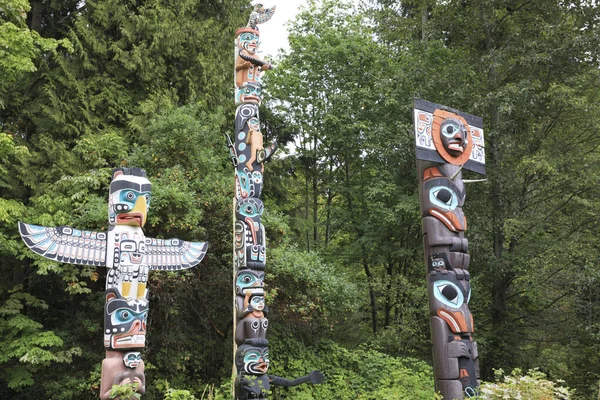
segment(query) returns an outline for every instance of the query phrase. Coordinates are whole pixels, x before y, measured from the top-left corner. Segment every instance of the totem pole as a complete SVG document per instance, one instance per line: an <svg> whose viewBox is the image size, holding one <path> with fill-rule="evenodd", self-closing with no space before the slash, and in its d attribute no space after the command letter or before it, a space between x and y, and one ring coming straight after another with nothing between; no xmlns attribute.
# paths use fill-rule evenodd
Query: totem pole
<svg viewBox="0 0 600 400"><path fill-rule="evenodd" d="M268 323L266 316L268 309L265 303L264 279L266 264L266 246L265 229L261 221L264 206L261 200L264 168L264 162L270 158L277 149L276 141L265 149L260 129L259 108L261 101L261 76L273 66L258 56L259 36L258 24L268 21L275 12L275 7L266 9L257 3L247 26L236 31L235 46L235 102L237 106L235 121L234 143L226 134L231 159L235 169L235 195L233 203L234 217L233 225L234 327L235 374L235 400L266 399L271 385L294 386L305 382L322 383L323 377L319 371L314 371L304 377L291 380L268 374L269 363L267 333Z"/></svg>
<svg viewBox="0 0 600 400"><path fill-rule="evenodd" d="M58 227L42 227L19 222L20 233L26 245L36 253L49 259L64 263L104 267L108 269L106 281L106 301L104 309L104 343L107 358L103 359L100 394L102 400L108 399L113 385L137 383L137 391L143 395L145 391L144 363L139 352L145 347L146 323L149 306L147 283L150 270L177 271L193 267L200 263L206 252L208 244L203 242L189 242L176 239L157 239L145 237L142 228L146 221L151 195L151 184L145 176L145 171L138 168L118 168L113 171L108 204L109 226L108 232L84 231L64 226Z"/></svg>
<svg viewBox="0 0 600 400"><path fill-rule="evenodd" d="M415 99L414 105L417 169L419 189L430 314L431 335L433 344L433 358L436 390L440 391L445 400L470 398L478 394L479 378L479 369L477 345L473 340L473 319L468 306L471 293L470 285L468 243L464 233L468 227L462 209L465 198L464 183L471 182L462 179L462 168L485 175L485 162L482 119L465 113L423 100Z"/></svg>

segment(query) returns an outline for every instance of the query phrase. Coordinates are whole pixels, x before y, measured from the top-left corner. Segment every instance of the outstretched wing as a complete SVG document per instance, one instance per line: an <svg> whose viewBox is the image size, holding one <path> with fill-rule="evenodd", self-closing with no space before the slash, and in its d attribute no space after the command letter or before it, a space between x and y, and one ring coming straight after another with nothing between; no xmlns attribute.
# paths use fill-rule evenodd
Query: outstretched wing
<svg viewBox="0 0 600 400"><path fill-rule="evenodd" d="M257 20L257 24L261 24L266 22L269 21L274 14L276 10L276 5L272 7L263 9L263 12L261 12L258 19Z"/></svg>
<svg viewBox="0 0 600 400"><path fill-rule="evenodd" d="M191 268L199 264L205 255L209 244L205 242L189 242L178 239L164 239L146 238L146 263L151 270L161 270L174 271Z"/></svg>
<svg viewBox="0 0 600 400"><path fill-rule="evenodd" d="M82 231L65 226L55 227L45 227L27 224L19 222L19 229L22 239L29 248L38 254L46 258L60 262L67 263L85 265L106 266L106 258L107 236L105 232Z"/></svg>

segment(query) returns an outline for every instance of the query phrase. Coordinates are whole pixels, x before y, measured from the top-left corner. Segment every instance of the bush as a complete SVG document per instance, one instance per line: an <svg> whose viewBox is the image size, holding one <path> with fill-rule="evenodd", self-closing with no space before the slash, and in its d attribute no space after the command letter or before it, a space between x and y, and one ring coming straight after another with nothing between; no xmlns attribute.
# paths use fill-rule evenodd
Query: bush
<svg viewBox="0 0 600 400"><path fill-rule="evenodd" d="M514 369L511 374L503 377L504 371L500 369L495 371L496 379L497 383L483 383L480 389L481 393L478 399L493 400L497 399L534 400L552 400L557 399L566 400L571 399L572 391L565 387L560 386L562 381L553 382L546 379L546 375L536 369L530 370L523 376L521 369Z"/></svg>

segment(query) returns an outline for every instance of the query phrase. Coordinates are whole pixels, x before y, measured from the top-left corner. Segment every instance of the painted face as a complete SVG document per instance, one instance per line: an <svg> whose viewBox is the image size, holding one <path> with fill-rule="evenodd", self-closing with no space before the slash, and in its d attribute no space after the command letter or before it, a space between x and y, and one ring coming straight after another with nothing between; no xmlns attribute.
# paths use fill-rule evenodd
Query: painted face
<svg viewBox="0 0 600 400"><path fill-rule="evenodd" d="M247 289L255 288L260 287L260 288L264 287L264 271L242 270L237 273L236 284L236 293L239 295L244 295Z"/></svg>
<svg viewBox="0 0 600 400"><path fill-rule="evenodd" d="M146 245L144 240L140 240L122 239L119 244L120 256L120 265L127 265L131 264L138 265L142 263L143 257L146 253Z"/></svg>
<svg viewBox="0 0 600 400"><path fill-rule="evenodd" d="M252 54L254 54L260 44L259 35L252 32L243 32L238 37L238 47L247 51Z"/></svg>
<svg viewBox="0 0 600 400"><path fill-rule="evenodd" d="M236 90L236 104L245 103L252 103L260 105L261 101L262 86L256 82L246 82Z"/></svg>
<svg viewBox="0 0 600 400"><path fill-rule="evenodd" d="M255 131L260 131L260 123L258 119L259 118L254 117L252 118L250 118L248 122L249 129Z"/></svg>
<svg viewBox="0 0 600 400"><path fill-rule="evenodd" d="M115 176L111 182L110 186L109 205L109 225L129 225L142 227L145 224L150 204L151 192L151 183L144 177L120 174Z"/></svg>
<svg viewBox="0 0 600 400"><path fill-rule="evenodd" d="M142 360L141 358L141 354L138 352L127 352L123 357L123 361L125 366L128 368L134 369L140 365Z"/></svg>
<svg viewBox="0 0 600 400"><path fill-rule="evenodd" d="M243 360L244 364L243 370L250 374L256 375L265 374L268 370L270 363L268 351L268 348L253 347L249 349L245 352Z"/></svg>
<svg viewBox="0 0 600 400"><path fill-rule="evenodd" d="M455 157L462 155L466 148L468 143L468 132L463 122L456 118L445 118L440 127L441 136L440 137L444 147L449 154Z"/></svg>
<svg viewBox="0 0 600 400"><path fill-rule="evenodd" d="M251 306L254 310L263 311L265 307L265 303L264 296L262 295L256 295L258 296L253 296L250 301Z"/></svg>
<svg viewBox="0 0 600 400"><path fill-rule="evenodd" d="M124 300L116 289L107 290L105 309L105 322L104 327L105 331L104 340L105 347L113 349L140 348L145 347L146 323L148 308L148 304L146 301L134 300Z"/></svg>

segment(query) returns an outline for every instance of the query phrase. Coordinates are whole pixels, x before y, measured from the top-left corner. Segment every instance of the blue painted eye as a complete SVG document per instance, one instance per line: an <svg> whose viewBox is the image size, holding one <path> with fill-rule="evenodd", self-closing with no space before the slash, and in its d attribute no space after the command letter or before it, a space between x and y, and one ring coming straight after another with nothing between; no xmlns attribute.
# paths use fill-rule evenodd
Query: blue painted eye
<svg viewBox="0 0 600 400"><path fill-rule="evenodd" d="M457 285L452 282L445 280L442 280L433 282L433 291L435 298L447 306L453 308L460 308L464 301L464 297L461 290Z"/></svg>
<svg viewBox="0 0 600 400"><path fill-rule="evenodd" d="M458 198L456 194L450 188L443 186L436 186L430 189L429 196L430 202L437 206L446 211L450 211L455 209L458 205Z"/></svg>
<svg viewBox="0 0 600 400"><path fill-rule="evenodd" d="M458 124L451 122L446 122L442 127L441 131L443 135L449 138L454 137L458 131L459 132L461 128Z"/></svg>
<svg viewBox="0 0 600 400"><path fill-rule="evenodd" d="M260 355L259 353L255 351L251 351L245 355L244 360L245 363L252 362L256 362L260 359Z"/></svg>
<svg viewBox="0 0 600 400"><path fill-rule="evenodd" d="M242 274L238 277L237 284L238 286L243 287L252 286L256 281L256 279L254 275L250 274Z"/></svg>

